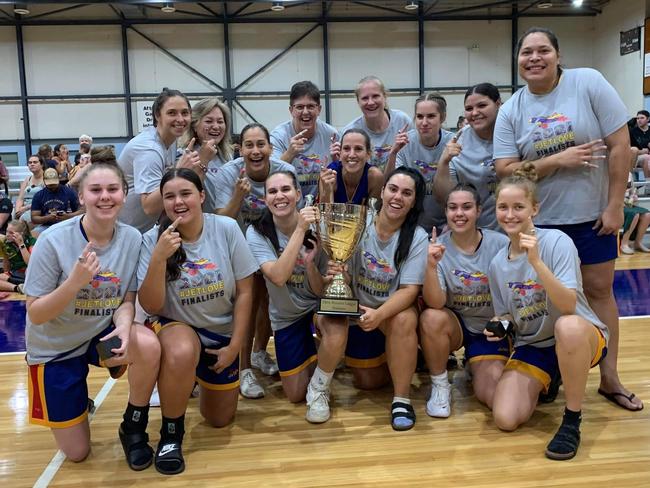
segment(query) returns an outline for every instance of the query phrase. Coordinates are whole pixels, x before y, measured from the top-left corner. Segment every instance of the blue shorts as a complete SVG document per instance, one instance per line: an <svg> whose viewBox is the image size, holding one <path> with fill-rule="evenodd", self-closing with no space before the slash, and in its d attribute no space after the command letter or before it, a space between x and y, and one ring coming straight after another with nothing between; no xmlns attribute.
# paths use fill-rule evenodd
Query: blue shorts
<svg viewBox="0 0 650 488"><path fill-rule="evenodd" d="M349 367L360 368L372 368L380 366L386 362L385 347L385 337L382 331L378 328L368 332L363 331L356 323L350 323L348 331L348 338L345 353L346 359L346 363Z"/></svg>
<svg viewBox="0 0 650 488"><path fill-rule="evenodd" d="M289 326L274 332L276 356L281 377L287 377L301 372L311 364L317 361L317 352L314 338L312 332L312 321L313 313L309 312L300 319Z"/></svg>
<svg viewBox="0 0 650 488"><path fill-rule="evenodd" d="M461 329L462 339L462 343L465 349L465 360L470 364L478 361L487 360L498 360L507 361L511 353L511 345L509 337L502 340L494 342L488 341L484 334L477 334L466 327L462 318L455 310L448 309L456 318Z"/></svg>
<svg viewBox="0 0 650 488"><path fill-rule="evenodd" d="M557 229L565 233L571 238L578 251L578 254L582 265L598 264L616 259L618 256L618 234L597 236L599 229L592 229L596 221L585 222L585 223L562 225L537 225L541 228L548 228Z"/></svg>
<svg viewBox="0 0 650 488"><path fill-rule="evenodd" d="M86 380L89 370L88 364L100 367L99 358L96 348L100 338L108 334L115 327L111 325L92 338L86 352L76 357L28 366L29 423L46 426L52 428L67 428L78 424L86 420L88 413L88 389Z"/></svg>
<svg viewBox="0 0 650 488"><path fill-rule="evenodd" d="M239 387L239 353L236 357L233 362L220 373L216 373L214 370L210 369L217 361L217 356L206 352L206 348L213 349L217 349L230 345L230 337L220 335L202 328L197 328L187 324L177 321L160 317L157 323L152 324L154 331L158 332L164 328L176 325L186 325L191 328L196 333L201 344L201 351L198 364L196 368L196 381L203 387L209 390L222 391L235 389Z"/></svg>
<svg viewBox="0 0 650 488"><path fill-rule="evenodd" d="M523 345L516 348L505 366L505 370L515 370L539 380L543 386L543 391L547 392L552 378L559 373L559 368L558 361L554 345L541 348L529 345ZM598 348L590 364L590 368L595 366L607 355L606 341L601 331L594 326L594 333L598 334Z"/></svg>

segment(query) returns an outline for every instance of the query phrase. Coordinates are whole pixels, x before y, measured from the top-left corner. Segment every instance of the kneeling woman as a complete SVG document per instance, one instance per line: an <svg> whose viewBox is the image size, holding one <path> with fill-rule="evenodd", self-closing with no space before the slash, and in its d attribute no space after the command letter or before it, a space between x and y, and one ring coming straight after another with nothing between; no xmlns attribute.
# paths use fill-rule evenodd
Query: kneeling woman
<svg viewBox="0 0 650 488"><path fill-rule="evenodd" d="M176 474L185 470L181 446L184 434L184 414L196 378L200 386L200 412L210 425L221 428L233 420L237 406L239 381L239 352L252 309L252 274L258 269L236 222L227 217L201 213L205 196L200 179L194 171L182 168L169 170L162 178L160 186L166 218L155 228L145 234L138 268L139 300L146 312L159 317L160 327L158 336L163 350L158 385L163 419L160 440L155 459L155 469L164 474Z"/></svg>
<svg viewBox="0 0 650 488"><path fill-rule="evenodd" d="M451 231L436 239L434 235L429 245L428 262L423 289L423 297L428 308L420 314L420 336L422 349L431 377L431 394L426 406L426 413L433 417L446 417L450 416L451 386L448 380L446 366L448 354L464 346L466 360L469 364L474 391L478 400L490 407L495 387L510 353L509 343L505 342L495 343L489 342L483 333L486 323L493 318L494 314L487 274L490 263L499 250L507 246L507 237L495 231L476 228L481 210L479 192L472 184L458 184L450 192L445 203L447 223Z"/></svg>
<svg viewBox="0 0 650 488"><path fill-rule="evenodd" d="M267 207L262 218L247 229L247 240L265 278L270 300L269 313L275 337L275 345L283 388L290 401L299 402L306 398L308 403L307 420L314 423L324 422L329 418L328 395L329 384L336 366L342 355L347 335L347 325L344 319L318 316L318 327L323 337L317 354L311 327L318 301L317 297L322 294L324 282L321 272L327 265L326 257L319 249L308 227L317 221L317 207L309 206L297 211L301 195L294 173L281 171L273 174L266 181L265 199ZM318 366L313 384L307 389L317 361Z"/></svg>
<svg viewBox="0 0 650 488"><path fill-rule="evenodd" d="M417 355L417 327L418 315L414 304L423 283L427 256L427 234L417 223L421 212L426 191L424 179L417 170L402 167L395 170L389 175L381 192L380 207L374 222L370 222L350 265L353 290L360 303L363 314L357 321L350 324L346 352L346 362L352 368L356 386L363 389L376 389L393 379L394 395L391 411L392 418L391 425L396 430L408 430L414 426L415 414L410 401L410 383L416 367Z"/></svg>
<svg viewBox="0 0 650 488"><path fill-rule="evenodd" d="M497 188L497 220L510 239L509 247L501 250L491 264L488 273L496 317L513 321L515 334L514 350L496 387L493 400L493 412L496 425L502 430L511 431L529 419L536 407L539 393L548 389L552 378L559 372L564 385L566 404L562 424L546 449L546 456L557 461L575 457L580 441L581 408L589 370L605 356L609 331L590 308L583 292L579 258L573 241L563 232L553 229L536 229L531 220L540 211L534 182L537 177L534 166L525 162L521 169L501 182ZM500 340L487 331L483 331L492 340Z"/></svg>
<svg viewBox="0 0 650 488"><path fill-rule="evenodd" d="M127 185L121 170L116 164L98 163L87 170L80 182L79 199L86 209L86 214L60 223L42 232L29 260L25 284L27 319L26 338L30 388L30 422L51 427L59 449L72 461L82 461L88 455L90 448L87 377L89 364L109 367L112 377L119 377L129 364L129 400L119 432L129 466L135 470L145 469L152 463L153 455L146 432L150 397L158 374L160 347L155 335L145 327L133 324L136 286L137 252L141 244L141 236L137 230L116 220L126 198ZM98 353L98 345L117 337L121 343L110 348L113 357L102 363Z"/></svg>

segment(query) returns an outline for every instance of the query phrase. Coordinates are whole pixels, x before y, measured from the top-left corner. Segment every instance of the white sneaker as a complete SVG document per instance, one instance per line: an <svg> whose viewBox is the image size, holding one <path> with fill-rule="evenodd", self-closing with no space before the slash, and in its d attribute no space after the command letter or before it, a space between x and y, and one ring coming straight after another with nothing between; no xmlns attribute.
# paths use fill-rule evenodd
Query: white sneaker
<svg viewBox="0 0 650 488"><path fill-rule="evenodd" d="M156 384L152 392L149 403L150 407L160 407L160 402L159 393L157 388L157 384Z"/></svg>
<svg viewBox="0 0 650 488"><path fill-rule="evenodd" d="M267 351L263 350L251 353L251 366L259 370L266 375L270 376L274 375L278 373L279 369L276 363L270 356Z"/></svg>
<svg viewBox="0 0 650 488"><path fill-rule="evenodd" d="M451 385L450 383L442 384L432 383L431 395L426 405L426 414L432 417L446 418L450 416Z"/></svg>
<svg viewBox="0 0 650 488"><path fill-rule="evenodd" d="M240 393L246 398L253 399L262 398L265 394L264 390L258 381L252 370L253 369L243 369L240 374Z"/></svg>
<svg viewBox="0 0 650 488"><path fill-rule="evenodd" d="M310 381L306 396L307 407L306 420L311 423L324 423L330 418L329 395L329 389L321 390L314 388Z"/></svg>

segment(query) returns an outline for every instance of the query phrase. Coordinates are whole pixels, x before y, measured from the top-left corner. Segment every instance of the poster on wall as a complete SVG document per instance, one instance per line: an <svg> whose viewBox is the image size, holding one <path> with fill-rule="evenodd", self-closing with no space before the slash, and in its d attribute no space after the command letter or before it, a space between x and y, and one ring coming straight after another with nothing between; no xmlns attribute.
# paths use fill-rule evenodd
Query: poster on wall
<svg viewBox="0 0 650 488"><path fill-rule="evenodd" d="M627 31L620 32L620 54L621 56L635 52L640 50L640 26L635 28Z"/></svg>
<svg viewBox="0 0 650 488"><path fill-rule="evenodd" d="M137 101L136 104L137 120L138 132L142 132L145 128L153 126L153 109L152 111L153 102L147 101Z"/></svg>

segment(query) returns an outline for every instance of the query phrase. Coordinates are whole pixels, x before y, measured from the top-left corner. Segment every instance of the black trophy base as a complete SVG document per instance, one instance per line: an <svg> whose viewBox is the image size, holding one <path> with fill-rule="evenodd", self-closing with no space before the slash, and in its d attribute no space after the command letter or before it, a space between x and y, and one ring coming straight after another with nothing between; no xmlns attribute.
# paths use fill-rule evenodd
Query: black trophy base
<svg viewBox="0 0 650 488"><path fill-rule="evenodd" d="M319 315L355 317L359 317L364 313L359 310L359 303L357 299L337 298L331 298L328 297L320 299L319 308L316 313Z"/></svg>

